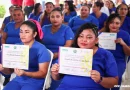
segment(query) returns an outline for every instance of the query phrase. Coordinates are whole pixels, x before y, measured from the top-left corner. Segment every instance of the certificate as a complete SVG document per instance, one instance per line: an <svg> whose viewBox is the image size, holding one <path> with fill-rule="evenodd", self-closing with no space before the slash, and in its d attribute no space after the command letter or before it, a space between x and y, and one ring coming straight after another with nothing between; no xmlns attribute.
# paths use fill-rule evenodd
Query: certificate
<svg viewBox="0 0 130 90"><path fill-rule="evenodd" d="M105 32L102 33L98 36L99 40L99 47L106 49L113 50L117 49L116 48L116 44L115 41L117 37L117 33L103 33Z"/></svg>
<svg viewBox="0 0 130 90"><path fill-rule="evenodd" d="M59 65L60 65L59 69L59 73L67 74L71 75L84 76L90 76L90 72L92 69L92 64L93 50L91 49L86 49L76 48L64 47L60 47L59 52Z"/></svg>
<svg viewBox="0 0 130 90"><path fill-rule="evenodd" d="M2 61L3 67L8 68L13 68L24 69L28 70L29 64L29 46L25 45L15 45L7 44L3 44L2 47Z"/></svg>

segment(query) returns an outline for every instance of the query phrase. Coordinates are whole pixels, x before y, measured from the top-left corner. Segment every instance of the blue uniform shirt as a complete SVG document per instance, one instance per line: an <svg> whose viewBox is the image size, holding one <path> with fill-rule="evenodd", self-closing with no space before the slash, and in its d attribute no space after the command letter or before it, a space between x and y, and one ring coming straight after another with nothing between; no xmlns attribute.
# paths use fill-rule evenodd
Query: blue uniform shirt
<svg viewBox="0 0 130 90"><path fill-rule="evenodd" d="M69 12L71 13L67 15L66 13L64 16L64 22L69 22L69 20L73 17L77 15L77 14L74 10L73 12Z"/></svg>
<svg viewBox="0 0 130 90"><path fill-rule="evenodd" d="M100 76L107 77L114 77L118 76L117 66L114 58L112 54L113 53L111 53L108 51L104 49L100 48L99 48L96 53L95 53L93 57L92 70L96 70L102 75ZM110 90L106 88L105 88L99 84L95 82L93 82L95 81L91 79L91 77L76 76L72 75L65 75L62 80L61 84L60 84L58 89L56 90Z"/></svg>
<svg viewBox="0 0 130 90"><path fill-rule="evenodd" d="M51 57L50 54L47 49L44 45L36 41L35 40L32 46L29 50L29 70L25 70L28 72L35 72L39 70L39 64L42 63L49 62ZM34 78L26 76L16 76L13 80L18 82L22 84L30 84L37 87L37 86L42 88L44 83L44 78Z"/></svg>
<svg viewBox="0 0 130 90"><path fill-rule="evenodd" d="M122 30L127 31L130 35L130 17L127 17L127 15L123 23L120 28Z"/></svg>
<svg viewBox="0 0 130 90"><path fill-rule="evenodd" d="M8 16L7 18L6 16L3 22L5 25L6 26L9 22L13 22L15 20L10 21L10 17L12 16Z"/></svg>
<svg viewBox="0 0 130 90"><path fill-rule="evenodd" d="M11 44L20 43L21 42L19 34L20 32L20 28L15 28L15 22L11 22L7 24L4 30L5 33L6 31L7 35L6 44Z"/></svg>
<svg viewBox="0 0 130 90"><path fill-rule="evenodd" d="M77 31L80 26L86 23L92 23L98 26L99 28L99 23L97 19L91 15L90 14L87 18L83 19L80 18L80 16L75 16L72 18L70 20L68 24L71 28L74 33L78 32Z"/></svg>
<svg viewBox="0 0 130 90"><path fill-rule="evenodd" d="M95 13L90 14L95 17L95 19L96 17L99 23L99 30L103 28L104 26L104 24L108 17L105 13L102 13L100 17L98 19L95 14Z"/></svg>
<svg viewBox="0 0 130 90"><path fill-rule="evenodd" d="M34 15L34 13L31 13L28 17L28 19L32 19L38 21L40 16L42 13L43 12L39 13L38 15Z"/></svg>

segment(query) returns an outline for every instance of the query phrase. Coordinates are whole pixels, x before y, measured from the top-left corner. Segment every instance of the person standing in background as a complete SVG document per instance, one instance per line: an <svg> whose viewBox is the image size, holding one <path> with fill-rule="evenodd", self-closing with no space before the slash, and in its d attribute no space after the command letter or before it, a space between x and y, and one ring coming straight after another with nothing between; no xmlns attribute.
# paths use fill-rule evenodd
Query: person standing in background
<svg viewBox="0 0 130 90"><path fill-rule="evenodd" d="M27 14L27 18L28 17L30 13L31 13L34 8L34 6L36 2L36 0L23 0L22 7L25 14L26 16Z"/></svg>
<svg viewBox="0 0 130 90"><path fill-rule="evenodd" d="M23 0L11 0L11 4L15 6L18 6L22 7Z"/></svg>

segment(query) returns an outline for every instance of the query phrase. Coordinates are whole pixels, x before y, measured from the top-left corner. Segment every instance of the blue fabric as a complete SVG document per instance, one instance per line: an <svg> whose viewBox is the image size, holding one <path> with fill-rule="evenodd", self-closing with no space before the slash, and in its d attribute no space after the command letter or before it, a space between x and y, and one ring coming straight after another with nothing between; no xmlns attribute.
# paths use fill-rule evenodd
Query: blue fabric
<svg viewBox="0 0 130 90"><path fill-rule="evenodd" d="M45 25L51 24L51 23L49 18L46 14L43 19L43 22L41 26L42 27ZM40 22L40 17L39 20Z"/></svg>
<svg viewBox="0 0 130 90"><path fill-rule="evenodd" d="M118 73L119 77L118 85L121 85L122 77L123 73L125 72L126 66L126 62L125 58L126 56L123 49L123 46L118 43L117 45L116 43L116 50L108 50L112 53L113 53L114 56L117 64L118 69ZM120 30L117 34L117 38L122 38L125 43L129 46L130 46L130 36L126 31ZM115 87L117 88L113 88L112 90L119 90L119 88Z"/></svg>
<svg viewBox="0 0 130 90"><path fill-rule="evenodd" d="M40 16L42 13L41 11L38 15L34 15L34 13L30 13L30 16L29 14L28 19L32 19L38 21L40 17Z"/></svg>
<svg viewBox="0 0 130 90"><path fill-rule="evenodd" d="M104 26L104 24L108 17L105 13L102 13L100 17L97 18L95 14L95 13L90 14L95 17L95 19L96 17L99 23L99 30L103 28Z"/></svg>
<svg viewBox="0 0 130 90"><path fill-rule="evenodd" d="M7 24L4 30L5 33L6 31L7 35L6 44L11 44L20 43L21 42L19 34L20 32L20 28L15 28L15 22L11 22Z"/></svg>
<svg viewBox="0 0 130 90"><path fill-rule="evenodd" d="M76 11L72 11L74 12L69 12L71 13L67 15L66 13L64 16L64 22L69 22L69 20L73 17L77 15Z"/></svg>
<svg viewBox="0 0 130 90"><path fill-rule="evenodd" d="M116 12L116 7L113 7L115 8L109 9L110 15L113 11Z"/></svg>
<svg viewBox="0 0 130 90"><path fill-rule="evenodd" d="M104 49L100 48L99 48L96 53L95 53L93 57L92 70L98 70L96 71L100 72L101 76L106 77L114 77L118 76L117 67L114 57L110 52ZM107 88L105 88L99 84L95 82L93 82L95 81L91 79L91 77L76 76L72 75L65 75L63 78L61 83L57 90L110 90Z"/></svg>
<svg viewBox="0 0 130 90"><path fill-rule="evenodd" d="M127 31L130 35L130 17L127 17L127 15L121 27L119 28L122 30Z"/></svg>
<svg viewBox="0 0 130 90"><path fill-rule="evenodd" d="M72 18L70 20L68 24L71 28L74 33L76 33L79 27L84 24L87 23L92 23L98 26L99 28L99 22L98 21L94 16L90 15L86 18L84 19L79 18L81 17L79 16L75 16Z"/></svg>
<svg viewBox="0 0 130 90"><path fill-rule="evenodd" d="M35 41L32 46L29 50L29 69L24 71L31 72L35 72L39 70L39 64L42 63L49 62L50 58L51 57L49 52L48 51L45 46L40 43L36 41ZM42 90L42 89L44 82L45 79L43 78L33 78L28 76L24 76L24 75L22 76L17 76L12 80L13 81L8 83L4 89L5 90ZM30 89L28 88L22 89L23 87L27 86L25 87L30 87L31 84L31 88L38 88L36 89ZM21 89L14 89L15 86L16 87L22 88ZM17 84L15 83L14 82L17 82ZM12 87L13 85L14 87Z"/></svg>
<svg viewBox="0 0 130 90"><path fill-rule="evenodd" d="M5 26L10 22L14 22L14 20L10 21L10 16L7 17L6 16L3 22L5 25Z"/></svg>

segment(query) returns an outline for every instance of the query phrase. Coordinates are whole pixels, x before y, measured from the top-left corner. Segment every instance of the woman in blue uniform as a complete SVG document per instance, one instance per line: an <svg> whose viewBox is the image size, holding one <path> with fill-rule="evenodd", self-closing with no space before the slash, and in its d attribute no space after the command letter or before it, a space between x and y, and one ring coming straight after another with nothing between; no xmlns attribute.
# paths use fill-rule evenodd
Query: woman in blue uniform
<svg viewBox="0 0 130 90"><path fill-rule="evenodd" d="M119 79L118 85L121 85L122 77L123 74L126 68L126 56L130 56L130 34L129 36L128 32L124 31L119 29L121 25L121 19L118 14L111 14L108 18L107 22L106 23L106 32L117 33L117 38L115 42L116 44L116 50L108 50L112 53L113 53L114 56L117 64L118 69ZM119 90L119 87L116 87L111 90Z"/></svg>
<svg viewBox="0 0 130 90"><path fill-rule="evenodd" d="M99 31L103 28L106 20L107 20L108 16L104 13L103 13L100 11L103 6L103 3L101 2L95 2L93 8L92 7L93 13L90 14L95 17L95 19L96 17L99 23Z"/></svg>
<svg viewBox="0 0 130 90"><path fill-rule="evenodd" d="M70 27L66 25L62 24L63 20L63 15L61 11L61 9L60 11L57 7L55 10L54 8L50 14L50 20L52 24L43 26L42 28L44 35L43 39L42 39L44 44L48 49L52 51L54 55L52 63L53 63L53 64L58 62L58 56L59 46L63 46L67 47L71 46L74 36L74 35ZM56 87L57 89L58 84L59 86L60 81L56 82L57 81L52 81L52 85L50 89L51 90L55 90Z"/></svg>
<svg viewBox="0 0 130 90"><path fill-rule="evenodd" d="M126 16L128 15L128 11L129 9L127 5L123 3L121 4L117 7L117 11L116 12L120 15L122 24L120 28L122 30L127 31L130 35L130 17Z"/></svg>
<svg viewBox="0 0 130 90"><path fill-rule="evenodd" d="M98 43L98 31L97 27L93 24L89 23L87 23L83 25L79 28L79 30L76 35L74 42L72 46L76 48L93 49L93 60L91 73L90 77L79 76L71 75L64 75L61 83L57 89L55 90L108 90L113 87L114 87L115 84L117 84L118 80L117 66L114 58L112 54L108 51L101 48L99 48L95 45ZM51 71L53 79L58 80L60 79L60 74L58 73L59 69L59 65L58 64L54 64L51 69Z"/></svg>
<svg viewBox="0 0 130 90"><path fill-rule="evenodd" d="M64 7L63 11L64 17L64 24L68 24L69 20L73 17L77 15L77 13L76 12L72 1L64 1Z"/></svg>
<svg viewBox="0 0 130 90"><path fill-rule="evenodd" d="M50 16L50 12L54 9L54 4L51 2L47 2L45 5L45 10L40 17L39 20L41 27L43 27L45 25L51 24L49 16Z"/></svg>
<svg viewBox="0 0 130 90"><path fill-rule="evenodd" d="M20 27L20 38L22 42L22 43L19 44L22 45L29 45L29 69L27 70L23 70L15 68L14 71L15 72L17 76L5 86L3 90L42 90L44 82L47 72L50 59L50 55L47 49L44 45L40 43L41 41L40 33L34 21L31 20L30 22L30 20L28 21L23 22L21 26Z"/></svg>
<svg viewBox="0 0 130 90"><path fill-rule="evenodd" d="M34 7L34 12L29 14L31 15L28 16L28 19L32 19L38 21L40 16L42 13L42 7L40 3L36 3Z"/></svg>
<svg viewBox="0 0 130 90"><path fill-rule="evenodd" d="M77 29L83 24L89 22L94 24L98 26L99 26L99 23L97 19L91 15L90 14L90 10L89 6L85 5L82 5L80 9L80 15L76 16L75 16L72 18L70 20L68 24L71 28L74 33L76 33Z"/></svg>

